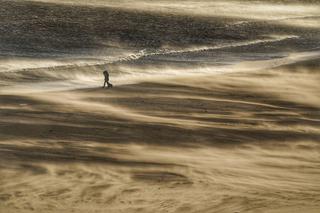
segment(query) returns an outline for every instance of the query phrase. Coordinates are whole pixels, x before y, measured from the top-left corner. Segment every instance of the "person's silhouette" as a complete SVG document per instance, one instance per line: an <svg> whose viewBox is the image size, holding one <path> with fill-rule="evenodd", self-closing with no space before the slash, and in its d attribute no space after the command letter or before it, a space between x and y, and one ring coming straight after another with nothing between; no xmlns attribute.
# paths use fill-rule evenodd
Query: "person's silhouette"
<svg viewBox="0 0 320 213"><path fill-rule="evenodd" d="M107 70L106 69L103 73L105 80L104 78L104 83L103 88L105 88L106 83L108 88L112 88L113 86L109 81L109 74Z"/></svg>

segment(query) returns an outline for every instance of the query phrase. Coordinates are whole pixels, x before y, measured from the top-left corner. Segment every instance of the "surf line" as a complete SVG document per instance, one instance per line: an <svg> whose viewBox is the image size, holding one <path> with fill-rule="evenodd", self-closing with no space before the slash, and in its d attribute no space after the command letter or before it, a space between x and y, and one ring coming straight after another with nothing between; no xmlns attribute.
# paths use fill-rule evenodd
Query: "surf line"
<svg viewBox="0 0 320 213"><path fill-rule="evenodd" d="M271 36L271 38L267 39L256 39L256 40L240 42L228 44L224 44L212 46L199 47L182 49L183 50L173 50L163 49L157 50L153 52L148 52L148 50L146 49L140 50L138 53L134 54L109 62L103 63L106 64L110 64L122 62L132 61L137 60L144 57L159 55L165 55L183 53L194 53L198 52L214 50L228 48L240 47L247 46L264 43L269 43L281 41L289 39L295 39L299 38L299 36L293 35L290 35L286 36Z"/></svg>
<svg viewBox="0 0 320 213"><path fill-rule="evenodd" d="M229 48L241 47L259 44L265 43L269 43L281 41L289 39L296 39L300 36L292 35L285 35L279 36L273 35L268 39L255 39L257 40L238 42L221 44L217 45L187 48L179 50L166 49L152 50L144 49L130 55L118 58L112 60L108 59L100 59L100 62L82 63L81 65L77 64L57 65L59 66L42 67L39 69L53 69L66 67L70 68L72 67L95 66L113 64L138 60L144 57L161 55L165 55L187 53L195 53L205 51L216 50L220 49ZM1 73L11 72L15 73L16 72L21 72L30 69L21 69L23 70L6 71ZM36 70L39 68L32 68L32 70Z"/></svg>

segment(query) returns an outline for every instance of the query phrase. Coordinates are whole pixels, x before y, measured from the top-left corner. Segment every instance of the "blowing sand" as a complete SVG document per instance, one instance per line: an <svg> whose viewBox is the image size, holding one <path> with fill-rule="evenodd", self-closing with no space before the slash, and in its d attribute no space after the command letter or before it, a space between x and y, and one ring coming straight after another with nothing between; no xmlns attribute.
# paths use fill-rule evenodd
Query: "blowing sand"
<svg viewBox="0 0 320 213"><path fill-rule="evenodd" d="M1 94L0 119L0 213L59 212L214 212L224 213L249 212L285 213L304 212L320 212L320 95L319 74L315 73L316 68L302 72L290 72L295 69L291 66L269 71L205 76L163 79L116 87L110 90L98 88L56 92Z"/></svg>

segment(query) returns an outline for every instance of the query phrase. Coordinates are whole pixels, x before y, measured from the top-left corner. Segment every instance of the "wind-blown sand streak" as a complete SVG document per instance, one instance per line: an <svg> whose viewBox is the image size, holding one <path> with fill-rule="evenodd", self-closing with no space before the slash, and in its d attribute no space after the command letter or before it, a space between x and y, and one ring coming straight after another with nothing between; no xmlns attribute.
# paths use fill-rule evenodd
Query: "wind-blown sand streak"
<svg viewBox="0 0 320 213"><path fill-rule="evenodd" d="M317 93L320 89L317 83L319 76L316 69L312 68L307 72L286 72L293 69L292 65L273 71L211 75L196 79L188 77L168 79L116 87L112 90L91 89L33 94L2 95L0 145L1 162L0 199L0 210L4 212L121 212L269 212L318 212L320 192L319 177L320 104Z"/></svg>

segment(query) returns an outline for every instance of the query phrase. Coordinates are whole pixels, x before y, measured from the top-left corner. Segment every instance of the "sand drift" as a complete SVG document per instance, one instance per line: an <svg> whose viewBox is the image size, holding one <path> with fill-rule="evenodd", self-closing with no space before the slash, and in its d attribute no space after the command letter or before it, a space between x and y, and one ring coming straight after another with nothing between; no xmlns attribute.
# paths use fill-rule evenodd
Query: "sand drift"
<svg viewBox="0 0 320 213"><path fill-rule="evenodd" d="M158 212L187 213L279 213L320 213L320 83L320 52L319 3L313 0L231 1L194 1L162 0L158 1L142 0L132 1L94 0L90 1L74 0L40 0L34 1L0 0L0 212L11 213L47 212L52 213ZM103 71L108 68L113 89L103 89Z"/></svg>

